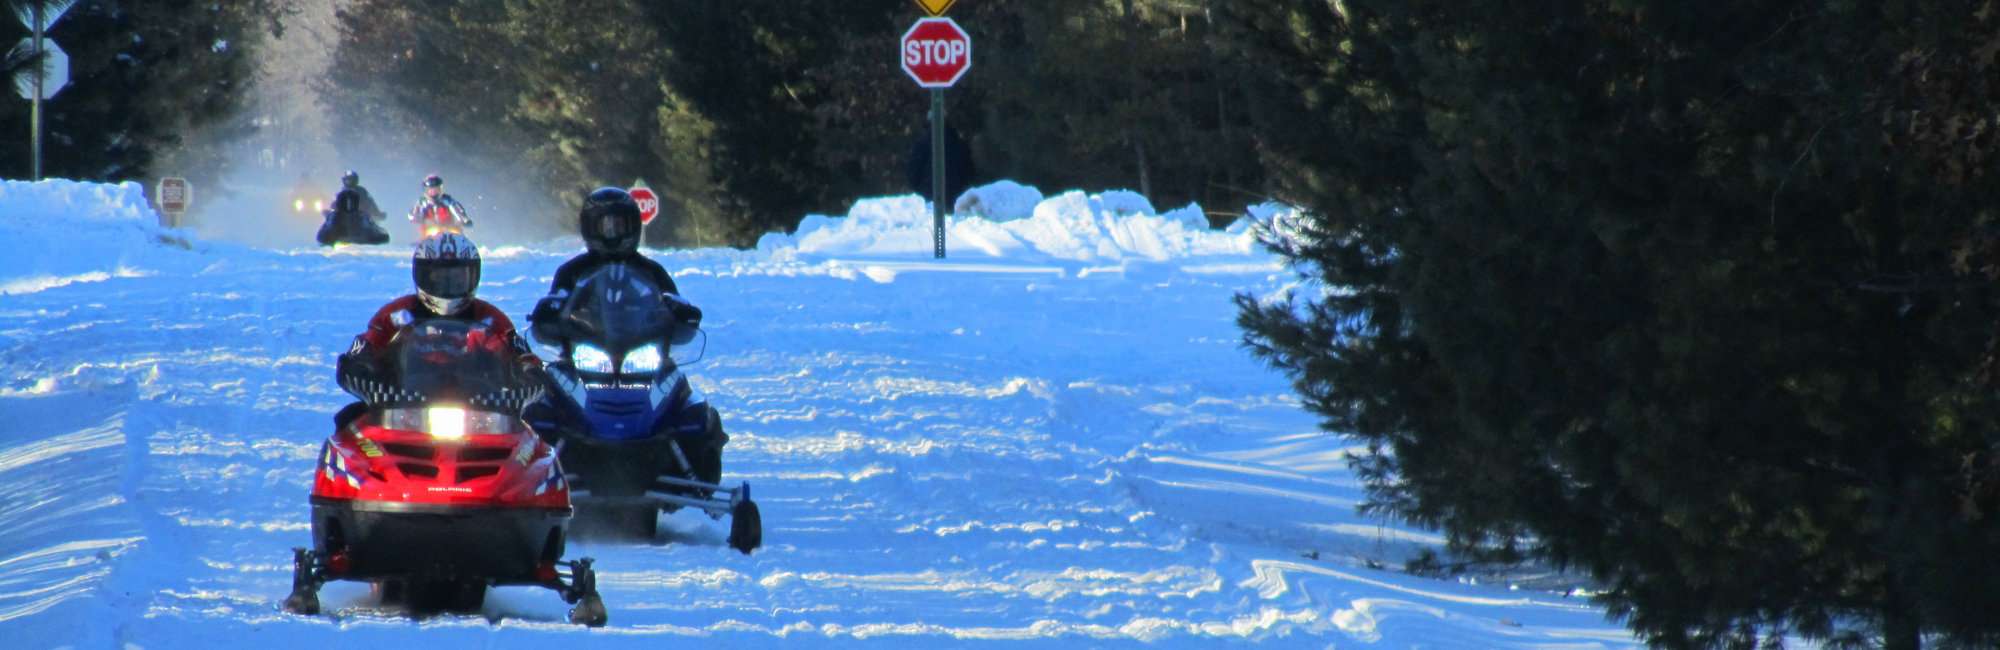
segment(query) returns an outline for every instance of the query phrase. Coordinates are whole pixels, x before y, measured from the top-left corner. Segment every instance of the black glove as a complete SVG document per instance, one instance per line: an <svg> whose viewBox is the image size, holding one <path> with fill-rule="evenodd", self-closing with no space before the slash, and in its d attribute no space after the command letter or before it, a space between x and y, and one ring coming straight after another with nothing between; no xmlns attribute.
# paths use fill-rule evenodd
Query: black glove
<svg viewBox="0 0 2000 650"><path fill-rule="evenodd" d="M562 328L560 316L566 300L561 296L547 296L539 300L527 318L530 328L530 333L534 340L545 345L557 346L568 337Z"/></svg>
<svg viewBox="0 0 2000 650"><path fill-rule="evenodd" d="M380 364L373 351L365 347L357 336L357 343L350 351L339 356L336 365L336 375L338 384L352 395L364 401L368 401L377 397L387 384L384 380Z"/></svg>
<svg viewBox="0 0 2000 650"><path fill-rule="evenodd" d="M674 318L674 327L670 337L670 342L675 345L685 344L692 341L701 324L703 313L701 309L677 294L663 294L664 299Z"/></svg>

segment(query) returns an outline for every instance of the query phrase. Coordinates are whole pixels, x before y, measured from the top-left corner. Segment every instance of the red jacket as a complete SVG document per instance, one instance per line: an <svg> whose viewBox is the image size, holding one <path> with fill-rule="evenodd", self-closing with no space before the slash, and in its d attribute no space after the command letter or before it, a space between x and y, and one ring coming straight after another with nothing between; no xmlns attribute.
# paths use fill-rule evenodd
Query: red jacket
<svg viewBox="0 0 2000 650"><path fill-rule="evenodd" d="M376 351L383 350L399 328L419 319L439 316L428 309L414 293L397 299L384 306L370 319L366 331L358 337L352 353L365 349ZM483 344L496 353L508 346L513 347L520 358L539 368L539 360L519 337L510 319L496 307L482 300L472 297L465 319L481 323L486 326L485 338L474 343Z"/></svg>

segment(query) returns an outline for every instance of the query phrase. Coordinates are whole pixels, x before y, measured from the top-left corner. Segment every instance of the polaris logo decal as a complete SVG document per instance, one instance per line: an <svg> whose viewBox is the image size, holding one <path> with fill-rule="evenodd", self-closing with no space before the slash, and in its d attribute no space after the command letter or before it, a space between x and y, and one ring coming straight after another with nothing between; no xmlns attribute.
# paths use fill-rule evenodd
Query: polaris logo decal
<svg viewBox="0 0 2000 650"><path fill-rule="evenodd" d="M430 492L471 493L471 489L466 487L450 486L431 486L426 489Z"/></svg>

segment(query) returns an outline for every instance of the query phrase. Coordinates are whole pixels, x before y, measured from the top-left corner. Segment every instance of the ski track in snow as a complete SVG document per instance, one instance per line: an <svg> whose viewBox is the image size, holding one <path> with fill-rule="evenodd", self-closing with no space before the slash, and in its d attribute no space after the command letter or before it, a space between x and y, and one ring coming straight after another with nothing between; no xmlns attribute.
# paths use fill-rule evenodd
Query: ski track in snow
<svg viewBox="0 0 2000 650"><path fill-rule="evenodd" d="M705 251L660 256L708 316L706 357L691 370L730 428L725 476L752 482L766 521L766 547L747 557L723 547L724 526L694 512L668 515L654 544L573 540L570 556L596 556L611 625L590 631L562 622L566 605L545 589L495 588L481 613L413 619L377 606L363 584L332 582L322 592L328 615L299 618L278 609L290 583L290 547L310 544L306 500L313 457L345 395L333 384L332 361L376 307L408 288L401 247L376 251L212 251L196 265L124 268L100 278L8 284L0 311L0 633L29 647L351 646L418 635L454 646L537 647L576 640L638 648L689 642L728 647L960 646L1002 642L1071 647L1209 647L1229 641L1288 647L1602 648L1636 644L1585 600L1556 593L1419 578L1392 569L1438 536L1356 516L1362 489L1344 467L1345 441L1317 433L1282 379L1238 349L1231 294L1270 292L1288 278L1255 262L1099 274L922 262L842 274L858 262L767 263ZM482 295L519 320L566 255L513 248L488 259Z"/></svg>

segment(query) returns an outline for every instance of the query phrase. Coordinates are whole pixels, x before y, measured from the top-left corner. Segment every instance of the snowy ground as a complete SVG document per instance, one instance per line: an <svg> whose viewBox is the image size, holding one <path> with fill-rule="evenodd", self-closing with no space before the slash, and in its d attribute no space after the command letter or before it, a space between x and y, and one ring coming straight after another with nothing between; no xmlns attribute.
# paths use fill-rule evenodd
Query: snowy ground
<svg viewBox="0 0 2000 650"><path fill-rule="evenodd" d="M497 588L480 614L414 619L372 603L365 586L338 582L325 588L326 617L285 615L290 547L309 544L306 495L314 455L344 397L332 380L332 362L375 307L409 288L406 248L260 250L154 230L136 187L57 183L0 183L0 239L18 254L0 261L0 636L7 647L351 647L415 637L453 647L539 647L571 641L645 647L685 643L730 647L959 646L977 645L1210 647L1224 641L1286 647L1597 648L1636 645L1586 600L1544 590L1409 576L1396 567L1436 536L1355 516L1359 488L1343 463L1344 441L1318 433L1280 378L1240 350L1230 295L1279 291L1291 278L1242 233L1201 230L1197 210L1156 215L1133 194L1035 196L1016 186L997 186L954 227L951 260L932 261L924 205L910 197L862 202L848 217L810 219L797 235L768 237L756 251L684 251L657 256L709 315L707 353L692 375L723 412L731 434L725 476L752 482L765 516L767 547L747 558L722 546L724 527L694 512L672 515L654 544L572 543L571 554L598 557L610 626L590 631L560 622L566 607L549 591ZM489 248L481 295L518 318L576 243Z"/></svg>

